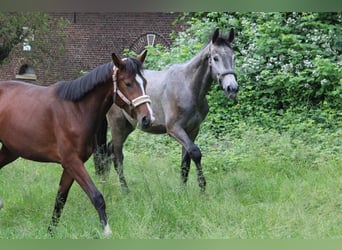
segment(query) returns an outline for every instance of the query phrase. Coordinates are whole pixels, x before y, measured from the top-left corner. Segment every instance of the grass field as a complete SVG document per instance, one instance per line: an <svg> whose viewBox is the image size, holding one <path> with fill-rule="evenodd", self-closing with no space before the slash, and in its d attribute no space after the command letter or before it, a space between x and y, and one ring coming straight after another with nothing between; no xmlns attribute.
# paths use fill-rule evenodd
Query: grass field
<svg viewBox="0 0 342 250"><path fill-rule="evenodd" d="M127 194L121 192L116 173L112 170L104 184L95 176L92 158L86 164L87 168L106 200L108 217L115 239L285 239L342 239L342 130L329 134L305 134L298 136L259 129L244 130L238 135L228 135L217 139L202 132L197 143L202 148L204 173L207 179L207 190L205 194L200 194L196 178L196 172L192 164L188 186L181 189L179 168L180 156L180 147L176 142L165 136L153 136L135 131L126 143L125 152L125 172L131 192ZM53 238L46 233L51 216L62 167L52 164L43 164L20 159L0 171L0 194L4 202L4 208L0 210L0 239L42 239L46 238L67 239L91 239L102 238L102 230L99 224L97 213L84 193L77 184L73 185L59 225Z"/></svg>

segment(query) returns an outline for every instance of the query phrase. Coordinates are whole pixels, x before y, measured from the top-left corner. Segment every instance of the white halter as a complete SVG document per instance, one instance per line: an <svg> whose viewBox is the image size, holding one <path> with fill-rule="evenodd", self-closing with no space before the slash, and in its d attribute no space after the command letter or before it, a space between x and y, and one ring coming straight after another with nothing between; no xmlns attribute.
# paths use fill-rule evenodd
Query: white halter
<svg viewBox="0 0 342 250"><path fill-rule="evenodd" d="M127 98L120 90L117 85L117 73L118 69L114 64L113 69L113 76L112 74L114 89L114 99L116 95L116 94L128 105L131 107L135 108L144 103L151 103L151 101L150 96L146 95L142 95L132 100L132 101Z"/></svg>

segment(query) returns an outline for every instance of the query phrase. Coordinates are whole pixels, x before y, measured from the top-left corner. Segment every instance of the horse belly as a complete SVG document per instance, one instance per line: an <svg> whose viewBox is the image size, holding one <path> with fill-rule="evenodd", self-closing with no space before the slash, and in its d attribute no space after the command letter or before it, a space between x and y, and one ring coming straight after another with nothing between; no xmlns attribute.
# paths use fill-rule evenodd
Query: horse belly
<svg viewBox="0 0 342 250"><path fill-rule="evenodd" d="M23 131L19 129L14 128L13 130L6 135L1 135L1 140L4 145L12 152L26 159L37 161L45 162L50 161L54 162L58 162L58 154L53 150L55 147L55 143L51 140L50 136L49 136L31 131Z"/></svg>
<svg viewBox="0 0 342 250"><path fill-rule="evenodd" d="M35 115L24 108L18 107L16 110L7 105L8 109L4 109L0 110L2 113L0 116L0 141L12 152L24 158L36 161L57 161L58 159L57 154L52 150L56 144L54 137L53 126L49 127L45 119L49 119L48 117L44 118L44 114L38 111Z"/></svg>
<svg viewBox="0 0 342 250"><path fill-rule="evenodd" d="M154 134L162 134L166 133L166 128L165 126L160 124L155 124L157 125L153 125L150 127L145 129L141 128L142 131Z"/></svg>

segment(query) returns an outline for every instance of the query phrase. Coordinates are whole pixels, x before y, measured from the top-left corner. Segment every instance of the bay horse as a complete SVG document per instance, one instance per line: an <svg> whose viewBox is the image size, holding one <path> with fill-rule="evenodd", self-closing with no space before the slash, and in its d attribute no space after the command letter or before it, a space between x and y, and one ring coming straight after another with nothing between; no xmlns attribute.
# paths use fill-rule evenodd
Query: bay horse
<svg viewBox="0 0 342 250"><path fill-rule="evenodd" d="M98 214L106 236L112 233L107 221L105 201L102 195L96 187L85 168L84 163L92 154L96 141L96 133L102 120L106 119L106 114L113 102L119 107L131 112L143 128L148 128L154 120L149 97L145 94L146 80L142 73L142 67L147 51L145 51L136 58L129 58L122 60L113 52L112 61L97 67L85 75L75 80L58 82L48 86L40 86L17 81L0 81L0 141L2 145L0 151L0 169L20 157L35 161L60 163L63 168L51 221L47 231L52 233L58 222L67 199L68 193L74 181L78 183L90 199Z"/></svg>
<svg viewBox="0 0 342 250"><path fill-rule="evenodd" d="M143 131L156 134L161 134L166 133L182 144L181 175L182 184L186 184L189 172L191 160L193 160L196 166L199 186L201 191L205 191L206 181L202 171L201 160L202 155L200 150L194 142L199 132L200 125L205 118L209 110L209 106L206 97L213 82L217 81L221 86L228 98L236 98L239 88L236 75L234 71L234 52L231 45L234 38L234 31L232 28L226 36L221 36L217 28L213 34L210 42L196 55L190 60L180 64L174 64L161 71L145 70L145 76L149 84L146 89L147 94L151 97L155 120L152 126L148 128L141 128ZM123 172L123 145L129 134L135 129L136 121L130 114L122 110L119 106L113 105L106 116L111 129L112 138L108 149L110 153L113 153L113 159L114 167L118 174L121 185L124 191L129 191ZM103 153L106 144L106 140L98 140L99 144L94 155L94 159L106 157ZM100 160L95 160L96 173L104 173L104 168L109 168L104 164L99 164ZM105 134L107 129L105 124L102 131L99 130L99 133Z"/></svg>

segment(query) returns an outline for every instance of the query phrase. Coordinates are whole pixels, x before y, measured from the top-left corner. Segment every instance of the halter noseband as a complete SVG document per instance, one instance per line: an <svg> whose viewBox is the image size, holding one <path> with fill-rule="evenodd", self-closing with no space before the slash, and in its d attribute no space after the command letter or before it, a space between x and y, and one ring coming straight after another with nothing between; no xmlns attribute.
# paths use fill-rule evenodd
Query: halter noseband
<svg viewBox="0 0 342 250"><path fill-rule="evenodd" d="M114 92L114 99L117 94L129 107L135 108L144 103L151 103L151 101L150 96L146 95L142 95L132 100L129 100L121 91L118 87L117 80L117 73L118 69L114 64L113 69L113 73L112 77L113 81L114 88L113 86Z"/></svg>
<svg viewBox="0 0 342 250"><path fill-rule="evenodd" d="M233 75L234 76L236 81L237 81L237 76L235 72L231 70L229 70L225 72L220 74L220 77L223 77L227 75Z"/></svg>

